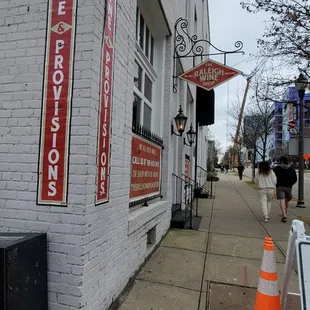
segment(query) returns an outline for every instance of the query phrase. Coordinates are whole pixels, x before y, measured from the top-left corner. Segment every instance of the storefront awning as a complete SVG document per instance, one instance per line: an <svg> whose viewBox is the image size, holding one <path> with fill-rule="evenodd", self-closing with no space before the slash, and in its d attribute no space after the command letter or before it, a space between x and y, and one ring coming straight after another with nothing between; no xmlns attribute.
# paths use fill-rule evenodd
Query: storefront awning
<svg viewBox="0 0 310 310"><path fill-rule="evenodd" d="M214 124L215 104L215 93L213 89L209 91L199 87L197 87L196 98L196 117L197 121L199 124L199 126L205 126Z"/></svg>

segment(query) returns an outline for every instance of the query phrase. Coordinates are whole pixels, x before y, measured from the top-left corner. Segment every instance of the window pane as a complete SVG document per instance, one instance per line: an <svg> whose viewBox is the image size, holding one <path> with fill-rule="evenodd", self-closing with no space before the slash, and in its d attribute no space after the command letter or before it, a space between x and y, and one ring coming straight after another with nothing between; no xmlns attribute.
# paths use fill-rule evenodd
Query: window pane
<svg viewBox="0 0 310 310"><path fill-rule="evenodd" d="M152 102L152 83L150 79L149 79L147 75L145 75L145 79L144 92L145 97L151 102Z"/></svg>
<svg viewBox="0 0 310 310"><path fill-rule="evenodd" d="M150 46L150 33L148 28L146 25L146 37L145 39L146 43L145 54L148 59L149 59L150 55L149 54L150 50L149 52Z"/></svg>
<svg viewBox="0 0 310 310"><path fill-rule="evenodd" d="M133 111L133 119L132 121L134 126L140 124L141 105L141 99L135 94L134 94Z"/></svg>
<svg viewBox="0 0 310 310"><path fill-rule="evenodd" d="M151 52L150 59L152 66L154 63L154 39L152 35L151 38Z"/></svg>
<svg viewBox="0 0 310 310"><path fill-rule="evenodd" d="M135 64L135 68L136 66L134 80L135 87L139 89L141 92L142 80L142 69L136 61Z"/></svg>
<svg viewBox="0 0 310 310"><path fill-rule="evenodd" d="M151 120L152 110L145 102L144 107L144 115L143 126L149 129L150 131L151 129Z"/></svg>
<svg viewBox="0 0 310 310"><path fill-rule="evenodd" d="M136 40L138 40L139 30L139 11L137 7L136 12Z"/></svg>
<svg viewBox="0 0 310 310"><path fill-rule="evenodd" d="M140 27L139 34L140 32L139 44L142 49L144 49L144 20L141 14L140 16Z"/></svg>

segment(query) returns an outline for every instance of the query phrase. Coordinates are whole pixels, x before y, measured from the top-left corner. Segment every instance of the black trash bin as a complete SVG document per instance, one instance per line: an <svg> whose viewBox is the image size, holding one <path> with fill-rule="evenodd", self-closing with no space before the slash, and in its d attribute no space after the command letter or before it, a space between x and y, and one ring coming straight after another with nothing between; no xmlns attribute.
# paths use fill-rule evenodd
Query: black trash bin
<svg viewBox="0 0 310 310"><path fill-rule="evenodd" d="M47 266L47 239L46 234L22 233L0 233L0 310L48 310Z"/></svg>

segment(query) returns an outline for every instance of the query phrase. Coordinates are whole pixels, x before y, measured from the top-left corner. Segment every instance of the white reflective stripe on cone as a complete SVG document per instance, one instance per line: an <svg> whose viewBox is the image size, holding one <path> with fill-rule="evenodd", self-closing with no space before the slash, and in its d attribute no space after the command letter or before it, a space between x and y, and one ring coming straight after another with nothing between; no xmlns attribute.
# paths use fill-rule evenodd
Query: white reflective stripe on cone
<svg viewBox="0 0 310 310"><path fill-rule="evenodd" d="M277 281L273 281L265 280L261 278L260 278L258 287L258 291L263 294L266 295L271 296L275 296L279 295L279 292L278 285Z"/></svg>
<svg viewBox="0 0 310 310"><path fill-rule="evenodd" d="M276 264L275 255L274 251L266 251L265 249L263 259L262 261L261 270L265 272L274 273L276 272Z"/></svg>

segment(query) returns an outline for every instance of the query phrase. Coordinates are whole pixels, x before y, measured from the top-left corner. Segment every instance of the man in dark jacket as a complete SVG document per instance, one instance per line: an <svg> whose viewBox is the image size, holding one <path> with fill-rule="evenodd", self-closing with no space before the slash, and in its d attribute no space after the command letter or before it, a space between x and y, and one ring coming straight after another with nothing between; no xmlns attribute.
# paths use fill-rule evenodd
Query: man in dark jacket
<svg viewBox="0 0 310 310"><path fill-rule="evenodd" d="M240 163L237 168L240 181L241 180L242 180L243 173L245 169L244 165L243 165Z"/></svg>
<svg viewBox="0 0 310 310"><path fill-rule="evenodd" d="M287 215L288 203L292 198L292 189L293 185L297 182L297 175L295 170L290 166L287 157L280 157L280 164L273 169L275 174L277 178L277 182L276 186L277 190L277 199L280 200L280 205L282 213L282 222L287 222Z"/></svg>

